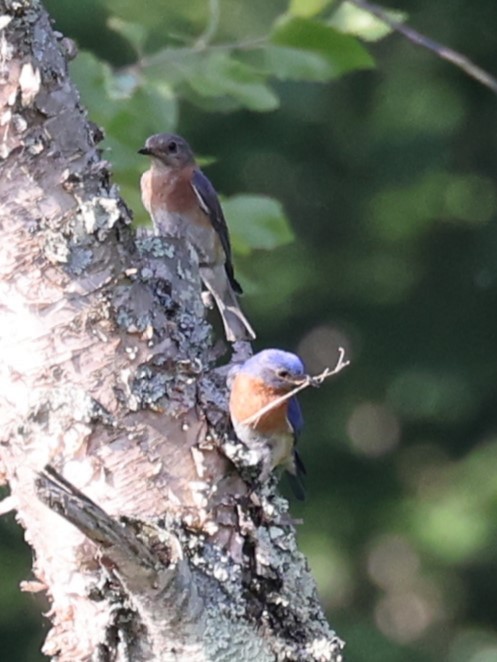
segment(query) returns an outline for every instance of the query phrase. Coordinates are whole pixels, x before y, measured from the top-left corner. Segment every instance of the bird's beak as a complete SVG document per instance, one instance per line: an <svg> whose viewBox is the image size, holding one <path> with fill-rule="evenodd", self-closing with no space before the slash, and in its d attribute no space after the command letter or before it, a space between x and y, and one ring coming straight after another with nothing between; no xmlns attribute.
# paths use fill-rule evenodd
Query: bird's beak
<svg viewBox="0 0 497 662"><path fill-rule="evenodd" d="M148 147L144 147L140 149L136 152L142 155L150 156L154 153Z"/></svg>
<svg viewBox="0 0 497 662"><path fill-rule="evenodd" d="M294 377L291 381L295 386L299 386L305 383L313 387L319 387L321 383L318 379L310 375L307 374L303 375L299 375Z"/></svg>
<svg viewBox="0 0 497 662"><path fill-rule="evenodd" d="M300 386L302 384L306 382L310 379L313 380L307 375L295 375L289 379L290 382L296 386Z"/></svg>

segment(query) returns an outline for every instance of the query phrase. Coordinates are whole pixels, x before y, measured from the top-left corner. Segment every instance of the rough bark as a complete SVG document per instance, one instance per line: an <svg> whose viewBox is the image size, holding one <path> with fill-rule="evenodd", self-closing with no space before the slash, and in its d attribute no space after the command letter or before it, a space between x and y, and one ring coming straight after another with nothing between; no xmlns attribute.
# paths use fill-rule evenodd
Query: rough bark
<svg viewBox="0 0 497 662"><path fill-rule="evenodd" d="M72 44L54 31L38 0L0 0L0 229L0 477L12 491L2 509L14 508L35 554L34 572L49 596L52 627L44 643L43 653L59 660L336 660L341 660L342 643L327 625L303 556L298 552L286 502L269 486L261 489L251 484L249 469L244 472L244 452L227 426L224 372L212 369L216 359L203 309L196 256L181 240L163 240L144 234L137 238L130 227L130 214L110 181L109 168L95 147L102 134L88 119L66 71Z"/></svg>

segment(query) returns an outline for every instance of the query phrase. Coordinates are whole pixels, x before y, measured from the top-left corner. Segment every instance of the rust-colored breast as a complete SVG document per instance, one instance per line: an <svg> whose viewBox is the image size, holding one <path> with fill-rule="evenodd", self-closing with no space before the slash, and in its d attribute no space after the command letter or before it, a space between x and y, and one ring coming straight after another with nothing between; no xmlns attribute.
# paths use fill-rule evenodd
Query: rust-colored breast
<svg viewBox="0 0 497 662"><path fill-rule="evenodd" d="M191 177L194 166L190 166L179 170L175 170L171 169L163 170L152 168L150 178L150 206L152 210L161 209L169 212L183 215L186 214L193 217L197 223L201 223L210 224L210 220L201 209L194 191L191 185Z"/></svg>
<svg viewBox="0 0 497 662"><path fill-rule="evenodd" d="M157 234L166 236L172 234L186 235L198 254L200 266L223 265L226 259L224 248L219 236L214 227L208 214L204 211L191 183L193 165L181 169L167 168L152 164L151 168L143 174L141 180L142 200L145 207L152 218Z"/></svg>
<svg viewBox="0 0 497 662"><path fill-rule="evenodd" d="M254 415L261 409L283 393L274 389L268 388L262 380L240 373L235 378L232 385L230 399L230 410L232 417L241 422ZM287 416L287 400L248 425L262 434L269 434L277 430L286 431L289 427Z"/></svg>

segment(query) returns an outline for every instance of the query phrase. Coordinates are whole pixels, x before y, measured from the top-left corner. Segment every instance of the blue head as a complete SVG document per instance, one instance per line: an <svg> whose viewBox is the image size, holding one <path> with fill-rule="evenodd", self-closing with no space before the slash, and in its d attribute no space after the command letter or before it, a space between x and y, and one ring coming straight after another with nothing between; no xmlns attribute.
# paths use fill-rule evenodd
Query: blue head
<svg viewBox="0 0 497 662"><path fill-rule="evenodd" d="M297 385L302 383L307 377L302 361L298 356L292 353L276 349L266 349L254 355L243 364L238 371L263 380L266 385L277 390L289 391Z"/></svg>

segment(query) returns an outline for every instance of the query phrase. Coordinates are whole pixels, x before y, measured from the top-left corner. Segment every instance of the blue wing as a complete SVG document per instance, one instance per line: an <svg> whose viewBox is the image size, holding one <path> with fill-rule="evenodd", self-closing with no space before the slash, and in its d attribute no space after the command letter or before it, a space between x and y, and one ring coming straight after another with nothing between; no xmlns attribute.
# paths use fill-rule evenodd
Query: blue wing
<svg viewBox="0 0 497 662"><path fill-rule="evenodd" d="M226 256L225 268L230 283L234 291L239 294L242 294L242 288L234 276L234 272L232 260L231 247L228 228L217 194L215 189L209 179L205 176L201 170L195 169L193 173L192 184L194 190L204 211L208 214L212 224L219 237Z"/></svg>
<svg viewBox="0 0 497 662"><path fill-rule="evenodd" d="M292 397L289 401L288 405L288 409L287 416L294 433L295 439L296 441L302 430L304 423L302 412L298 401L296 397Z"/></svg>
<svg viewBox="0 0 497 662"><path fill-rule="evenodd" d="M295 496L300 500L304 500L305 496L305 492L302 481L302 476L306 475L306 469L299 454L294 447L294 453L295 467L296 475L288 474L290 485ZM295 443L302 430L304 423L302 412L298 401L296 397L293 397L289 400L287 414L288 420L293 430Z"/></svg>

